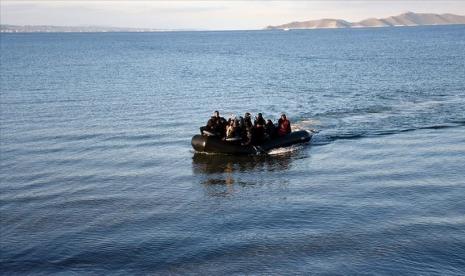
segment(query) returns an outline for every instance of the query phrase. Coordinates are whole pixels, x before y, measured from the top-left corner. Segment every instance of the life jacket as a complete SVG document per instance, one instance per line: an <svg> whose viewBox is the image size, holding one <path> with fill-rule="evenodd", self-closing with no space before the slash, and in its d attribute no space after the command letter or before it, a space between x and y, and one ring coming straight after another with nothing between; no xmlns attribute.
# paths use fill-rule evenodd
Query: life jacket
<svg viewBox="0 0 465 276"><path fill-rule="evenodd" d="M278 135L281 136L287 135L287 134L291 132L290 121L286 119L285 120L279 119L278 124L279 126L278 131Z"/></svg>

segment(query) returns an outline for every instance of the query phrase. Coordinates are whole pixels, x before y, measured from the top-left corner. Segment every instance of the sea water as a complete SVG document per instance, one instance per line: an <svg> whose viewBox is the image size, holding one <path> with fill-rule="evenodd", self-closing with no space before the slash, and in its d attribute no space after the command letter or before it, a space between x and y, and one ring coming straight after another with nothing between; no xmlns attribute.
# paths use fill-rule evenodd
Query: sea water
<svg viewBox="0 0 465 276"><path fill-rule="evenodd" d="M465 26L433 26L429 27L318 30L133 33L1 34L0 201L0 269L2 273L48 274L52 273L101 274L294 274L299 273L465 275ZM237 157L194 153L189 142L215 109L226 117L260 112L274 121L285 111L295 128L318 131L308 145L275 150L268 155Z"/></svg>

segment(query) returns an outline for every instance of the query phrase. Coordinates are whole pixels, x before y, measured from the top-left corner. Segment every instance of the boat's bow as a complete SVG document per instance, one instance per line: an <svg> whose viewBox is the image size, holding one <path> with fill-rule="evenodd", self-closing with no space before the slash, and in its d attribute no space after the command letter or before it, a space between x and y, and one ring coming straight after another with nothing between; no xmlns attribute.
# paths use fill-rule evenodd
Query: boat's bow
<svg viewBox="0 0 465 276"><path fill-rule="evenodd" d="M192 137L191 144L195 151L201 152L205 152L206 143L208 138L207 136L200 135L196 135Z"/></svg>

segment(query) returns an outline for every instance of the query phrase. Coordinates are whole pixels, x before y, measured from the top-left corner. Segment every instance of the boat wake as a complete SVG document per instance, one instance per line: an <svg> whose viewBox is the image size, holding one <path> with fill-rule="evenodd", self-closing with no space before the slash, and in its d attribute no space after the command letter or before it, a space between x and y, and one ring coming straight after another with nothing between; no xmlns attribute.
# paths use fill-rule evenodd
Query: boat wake
<svg viewBox="0 0 465 276"><path fill-rule="evenodd" d="M313 131L314 134L312 138L312 145L325 145L333 142L339 140L343 140L360 139L364 138L381 136L392 135L408 132L416 131L421 130L437 130L449 128L456 128L465 126L465 122L459 121L454 122L441 124L402 128L396 129L351 129L324 129L324 128L320 131Z"/></svg>
<svg viewBox="0 0 465 276"><path fill-rule="evenodd" d="M266 153L269 155L274 156L278 156L287 155L303 149L304 147L305 146L301 144L299 145L294 145L289 147L285 147L273 149Z"/></svg>

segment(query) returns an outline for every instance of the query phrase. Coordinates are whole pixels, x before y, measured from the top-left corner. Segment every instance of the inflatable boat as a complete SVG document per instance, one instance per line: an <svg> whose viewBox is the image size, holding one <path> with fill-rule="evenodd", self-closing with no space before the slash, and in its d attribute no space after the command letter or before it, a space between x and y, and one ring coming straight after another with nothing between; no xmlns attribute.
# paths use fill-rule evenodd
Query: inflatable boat
<svg viewBox="0 0 465 276"><path fill-rule="evenodd" d="M237 141L226 141L216 136L198 135L193 136L191 143L194 150L198 152L217 153L238 155L255 154L265 153L272 149L290 146L296 144L309 142L312 136L312 134L304 130L292 132L284 136L275 138L267 141L259 145L242 145Z"/></svg>

